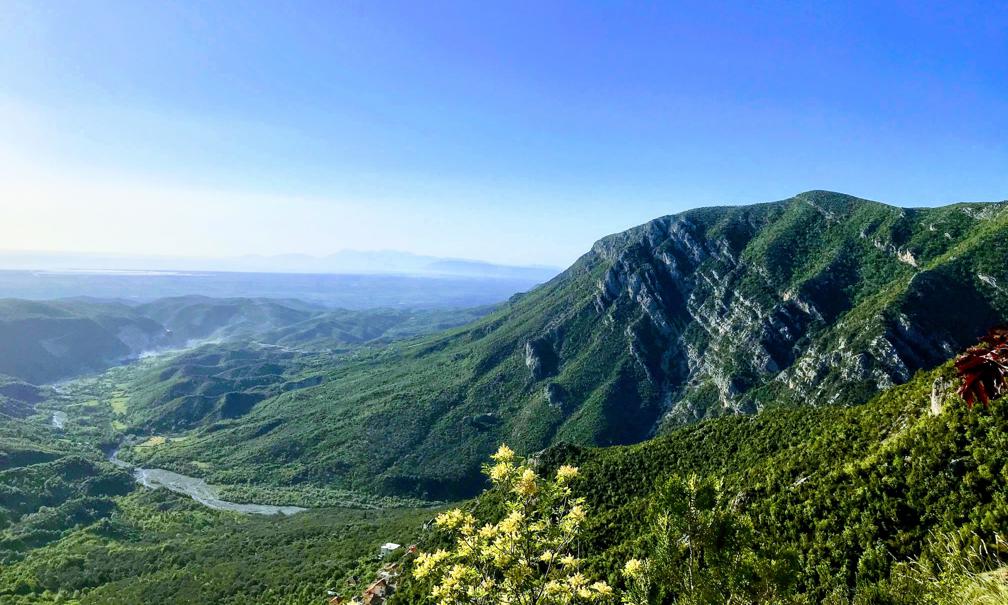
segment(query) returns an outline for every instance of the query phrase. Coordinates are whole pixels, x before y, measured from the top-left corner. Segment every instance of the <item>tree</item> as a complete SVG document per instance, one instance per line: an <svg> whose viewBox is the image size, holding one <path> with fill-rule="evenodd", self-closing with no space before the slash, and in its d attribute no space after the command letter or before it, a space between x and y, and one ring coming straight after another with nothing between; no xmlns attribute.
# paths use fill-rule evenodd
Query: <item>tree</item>
<svg viewBox="0 0 1008 605"><path fill-rule="evenodd" d="M651 560L634 564L629 561L624 571L629 594L641 594L647 585L648 600L693 605L780 602L792 581L794 562L790 557L768 556L755 548L753 526L749 517L740 510L739 502L730 495L721 479L702 478L694 474L685 478L673 476L660 485L651 508ZM641 605L639 598L629 605Z"/></svg>
<svg viewBox="0 0 1008 605"><path fill-rule="evenodd" d="M576 554L578 537L587 517L584 500L573 496L570 484L578 476L578 468L562 465L552 480L541 478L527 462L519 458L504 444L493 456L494 464L485 466L484 471L504 498L506 514L499 522L480 525L471 513L456 509L440 514L435 521L437 526L449 532L456 541L453 549L420 554L414 563L413 576L430 582L430 597L440 605L578 605L609 602L615 599L614 590L604 581L592 581L580 571L581 561Z"/></svg>

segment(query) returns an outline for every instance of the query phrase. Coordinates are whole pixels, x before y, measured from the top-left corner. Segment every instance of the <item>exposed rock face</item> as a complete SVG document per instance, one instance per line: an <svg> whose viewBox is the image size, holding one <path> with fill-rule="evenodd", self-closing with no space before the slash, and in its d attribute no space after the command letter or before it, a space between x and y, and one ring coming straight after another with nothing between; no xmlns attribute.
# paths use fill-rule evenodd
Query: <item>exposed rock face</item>
<svg viewBox="0 0 1008 605"><path fill-rule="evenodd" d="M953 388L953 384L939 377L934 381L930 398L930 406L929 411L932 416L937 416L941 414L943 410L943 404L945 399Z"/></svg>
<svg viewBox="0 0 1008 605"><path fill-rule="evenodd" d="M525 363L530 372L531 376L533 380L540 380L555 373L557 369L557 356L553 348L552 342L547 338L541 337L527 341L525 345Z"/></svg>
<svg viewBox="0 0 1008 605"><path fill-rule="evenodd" d="M562 387L556 383L548 383L544 388L544 397L549 405L560 408L565 404L565 394Z"/></svg>
<svg viewBox="0 0 1008 605"><path fill-rule="evenodd" d="M982 273L978 273L977 276L981 282L999 292L1003 292L1004 288L998 284L997 280L993 277Z"/></svg>
<svg viewBox="0 0 1008 605"><path fill-rule="evenodd" d="M627 329L628 350L649 379L666 393L669 413L685 421L711 413L755 411L752 402L743 402L739 396L754 386L760 377L772 377L793 362L795 343L818 317L813 305L793 292L776 293L757 269L738 259L727 239L705 239L688 219L669 217L649 222L639 242L622 250L600 282L595 306L600 313L613 312L621 305L636 307L642 321L632 323ZM717 389L721 410L699 409L684 397L683 385L711 382ZM742 282L749 282L756 288L751 297L743 292ZM739 361L743 367L729 367L728 361Z"/></svg>
<svg viewBox="0 0 1008 605"><path fill-rule="evenodd" d="M870 393L908 380L917 369L933 366L959 351L997 315L988 309L948 330L927 313L940 304L948 287L968 289L968 284L948 283L949 276L938 269L924 269L926 261L903 225L915 221L917 211L896 209L840 196L840 201L814 192L796 204L783 205L771 212L723 211L712 229L709 214L698 212L656 219L636 229L598 242L592 252L609 265L596 284L593 306L605 326L623 325L626 353L638 365L644 377L660 393L666 421L681 422L724 413L749 413L780 399L817 405L862 399ZM809 250L791 250L765 236L783 222L802 223L789 237ZM547 376L538 347L526 347L526 361L535 377ZM865 270L892 275L889 282L866 288L861 276ZM966 314L986 304L976 297L950 312ZM978 220L992 220L1001 211L977 210L967 214ZM985 274L978 280L999 295L996 278ZM823 257L817 264L796 255L802 253ZM891 300L872 301L883 291L891 291ZM864 221L864 205L878 215ZM808 246L813 237L826 242L823 246Z"/></svg>

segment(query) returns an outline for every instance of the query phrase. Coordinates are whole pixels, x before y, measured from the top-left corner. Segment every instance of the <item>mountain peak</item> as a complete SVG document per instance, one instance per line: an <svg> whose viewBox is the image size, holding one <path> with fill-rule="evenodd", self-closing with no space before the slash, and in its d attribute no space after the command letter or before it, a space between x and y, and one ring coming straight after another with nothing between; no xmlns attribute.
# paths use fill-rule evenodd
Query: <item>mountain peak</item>
<svg viewBox="0 0 1008 605"><path fill-rule="evenodd" d="M298 406L280 406L268 413L284 416L275 435L245 443L243 434L208 433L205 448L227 451L237 444L270 452L270 440L284 440L343 459L374 461L365 474L335 479L391 493L455 498L477 487L479 463L503 440L530 452L558 442L599 445L637 442L667 428L723 414L754 413L772 404L817 405L860 402L884 388L907 381L917 370L931 368L970 344L991 325L1008 320L1008 220L1002 211L958 206L906 210L834 192L811 191L775 203L702 208L662 217L604 238L561 275L509 303L479 322L344 369L316 392L305 392ZM329 420L370 439L304 442L296 427ZM338 408L368 410L352 418L333 419L333 400L346 403ZM393 355L398 372L375 371ZM377 433L370 429L378 421L397 430ZM315 459L295 463L315 472Z"/></svg>

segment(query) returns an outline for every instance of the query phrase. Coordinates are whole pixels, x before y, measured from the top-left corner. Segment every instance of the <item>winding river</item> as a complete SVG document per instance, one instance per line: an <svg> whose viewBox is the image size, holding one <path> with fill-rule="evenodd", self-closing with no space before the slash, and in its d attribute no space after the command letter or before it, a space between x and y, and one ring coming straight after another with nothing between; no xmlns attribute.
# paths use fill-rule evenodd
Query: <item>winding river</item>
<svg viewBox="0 0 1008 605"><path fill-rule="evenodd" d="M292 515L309 509L296 506L280 506L260 504L244 504L231 502L220 499L216 489L201 479L184 475L163 469L152 469L137 467L119 459L118 454L121 448L117 448L109 456L109 462L124 469L132 469L135 480L142 485L150 489L164 488L170 491L187 496L203 505L213 509L232 511L247 514L272 515ZM64 430L69 415L61 409L52 412L50 423L54 430ZM158 351L155 355L164 355L174 351ZM56 385L56 391L62 391L61 385Z"/></svg>
<svg viewBox="0 0 1008 605"><path fill-rule="evenodd" d="M151 489L164 488L176 493L183 494L212 509L225 510L248 514L275 515L279 514L290 515L307 510L301 507L235 503L222 500L217 497L216 489L203 480L162 469L148 469L134 466L118 458L118 448L109 457L109 461L119 467L133 470L134 477L137 482Z"/></svg>

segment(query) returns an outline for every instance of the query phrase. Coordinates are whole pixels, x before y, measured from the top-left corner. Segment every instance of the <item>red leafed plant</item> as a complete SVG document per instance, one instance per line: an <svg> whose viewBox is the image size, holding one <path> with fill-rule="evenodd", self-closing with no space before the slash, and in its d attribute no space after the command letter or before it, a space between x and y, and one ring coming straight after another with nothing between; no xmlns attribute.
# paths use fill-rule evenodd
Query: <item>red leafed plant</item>
<svg viewBox="0 0 1008 605"><path fill-rule="evenodd" d="M970 408L978 401L982 401L985 407L989 405L990 401L1008 393L1008 326L999 326L991 329L981 341L957 358L955 366L961 381L958 391Z"/></svg>

